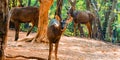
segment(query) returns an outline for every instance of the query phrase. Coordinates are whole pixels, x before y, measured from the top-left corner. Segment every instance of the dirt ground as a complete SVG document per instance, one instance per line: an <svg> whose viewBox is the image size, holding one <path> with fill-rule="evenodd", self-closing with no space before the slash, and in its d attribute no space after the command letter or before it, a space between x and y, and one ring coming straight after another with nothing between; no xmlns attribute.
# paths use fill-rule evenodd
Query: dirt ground
<svg viewBox="0 0 120 60"><path fill-rule="evenodd" d="M71 37L62 36L61 40L60 41L58 52L58 56L59 60L120 60L120 46L109 44L111 43L107 43L97 40L83 38ZM5 54L7 58L5 59L8 60L47 60L49 51L49 47L48 44L40 43L35 43L31 44L30 42L15 42L14 40L14 36L15 32L11 30L9 30L8 38L7 47L5 51ZM26 37L26 33L24 32L20 32L20 38L22 38ZM30 36L35 36L36 33L31 33ZM53 51L52 60L54 60L54 53Z"/></svg>

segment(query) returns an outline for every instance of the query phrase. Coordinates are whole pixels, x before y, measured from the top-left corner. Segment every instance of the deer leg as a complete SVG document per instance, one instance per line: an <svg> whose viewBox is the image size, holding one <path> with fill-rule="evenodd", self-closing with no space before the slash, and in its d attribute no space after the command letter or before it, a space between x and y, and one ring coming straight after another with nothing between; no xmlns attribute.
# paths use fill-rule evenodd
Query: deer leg
<svg viewBox="0 0 120 60"><path fill-rule="evenodd" d="M52 50L53 50L53 46L52 42L49 41L49 53L48 60L51 60Z"/></svg>
<svg viewBox="0 0 120 60"><path fill-rule="evenodd" d="M76 34L76 29L77 23L74 23L74 36L78 36Z"/></svg>
<svg viewBox="0 0 120 60"><path fill-rule="evenodd" d="M20 27L19 29L19 23L16 22L15 25L15 32L16 30L15 35L15 41L17 41L19 37L19 31Z"/></svg>
<svg viewBox="0 0 120 60"><path fill-rule="evenodd" d="M88 22L86 25L88 29L89 33L89 37L91 38L92 28L91 24Z"/></svg>
<svg viewBox="0 0 120 60"><path fill-rule="evenodd" d="M55 44L55 60L58 60L57 56L58 46L59 42L58 42L56 43Z"/></svg>
<svg viewBox="0 0 120 60"><path fill-rule="evenodd" d="M80 23L79 22L78 27L80 33L80 37L84 37L84 32L82 27Z"/></svg>
<svg viewBox="0 0 120 60"><path fill-rule="evenodd" d="M32 26L28 31L26 36L28 36L34 27L36 25L32 25Z"/></svg>

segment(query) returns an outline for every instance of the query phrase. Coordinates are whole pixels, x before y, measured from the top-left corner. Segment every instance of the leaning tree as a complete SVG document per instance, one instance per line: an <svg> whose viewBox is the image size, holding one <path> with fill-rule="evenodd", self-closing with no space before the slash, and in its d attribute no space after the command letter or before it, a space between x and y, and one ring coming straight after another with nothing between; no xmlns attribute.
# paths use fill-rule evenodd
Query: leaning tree
<svg viewBox="0 0 120 60"><path fill-rule="evenodd" d="M53 2L53 0L39 0L40 4L39 12L39 16L38 29L37 34L34 39L33 41L36 40L34 41L41 42L47 42L47 38L46 40L47 36L47 32L48 20L48 13L51 6Z"/></svg>
<svg viewBox="0 0 120 60"><path fill-rule="evenodd" d="M50 8L53 2L53 0L48 0L50 1L46 0L45 1L39 0L40 4L39 18L39 22L37 35L36 38L37 38L36 41L39 42L41 41L46 42L47 38L46 40L47 36L47 32L46 34L47 31L48 21L48 11ZM56 15L58 15L62 21L61 15L61 13L63 2L63 0L57 0L57 8L55 14Z"/></svg>
<svg viewBox="0 0 120 60"><path fill-rule="evenodd" d="M8 27L8 19L7 21L8 13L8 0L0 0L0 28L1 26L0 31L0 60L4 60L4 50L6 46L7 35Z"/></svg>
<svg viewBox="0 0 120 60"><path fill-rule="evenodd" d="M47 38L47 34L48 22L48 13L50 8L54 1L55 0L39 0L40 5L39 12L39 16L38 29L36 36L31 38L30 37L26 37L26 38L19 40L21 41L32 40L32 44L34 41L39 42L48 42ZM62 4L63 0L57 0L57 9L55 14L59 16L60 18L61 16L60 17L61 14Z"/></svg>

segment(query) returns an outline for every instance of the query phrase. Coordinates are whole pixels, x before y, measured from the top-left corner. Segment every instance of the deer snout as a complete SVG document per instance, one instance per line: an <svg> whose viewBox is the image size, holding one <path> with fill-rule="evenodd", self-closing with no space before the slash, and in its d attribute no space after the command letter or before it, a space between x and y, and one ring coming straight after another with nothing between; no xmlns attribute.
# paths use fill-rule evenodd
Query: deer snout
<svg viewBox="0 0 120 60"><path fill-rule="evenodd" d="M62 31L64 28L65 27L61 27Z"/></svg>
<svg viewBox="0 0 120 60"><path fill-rule="evenodd" d="M62 27L61 25L61 31L64 31L66 28L64 24Z"/></svg>

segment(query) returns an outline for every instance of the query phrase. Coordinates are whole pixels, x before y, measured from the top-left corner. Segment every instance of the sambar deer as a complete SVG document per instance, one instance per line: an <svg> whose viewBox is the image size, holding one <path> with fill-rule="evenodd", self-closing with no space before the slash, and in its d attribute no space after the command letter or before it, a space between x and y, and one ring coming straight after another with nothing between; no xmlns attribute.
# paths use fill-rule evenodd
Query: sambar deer
<svg viewBox="0 0 120 60"><path fill-rule="evenodd" d="M85 24L86 25L89 32L89 37L92 37L92 23L95 19L95 18L94 14L89 11L81 11L75 10L76 0L72 1L73 0L67 0L70 2L71 6L68 10L67 8L68 11L66 12L71 15L73 17L74 27L74 35L76 32L76 27L78 24L78 28L80 27L79 24ZM80 30L81 29L79 29L79 30Z"/></svg>
<svg viewBox="0 0 120 60"><path fill-rule="evenodd" d="M63 20L61 21L58 15L56 15L54 20L53 18L50 22L50 23L48 27L47 35L49 42L49 53L48 60L51 60L51 56L53 48L53 44L55 44L55 60L58 60L57 57L58 45L62 34L65 30L69 22L71 22L73 18L71 16L67 16L69 17L65 20Z"/></svg>
<svg viewBox="0 0 120 60"><path fill-rule="evenodd" d="M16 8L12 8L10 11L9 17L10 21L14 23L15 25L15 32L16 30L15 35L15 41L17 41L19 37L19 35L20 23L32 23L32 27L31 27L29 31L28 29L27 35L27 37L35 25L38 26L38 22L39 18L38 15L39 17L39 8L35 7L14 7Z"/></svg>

